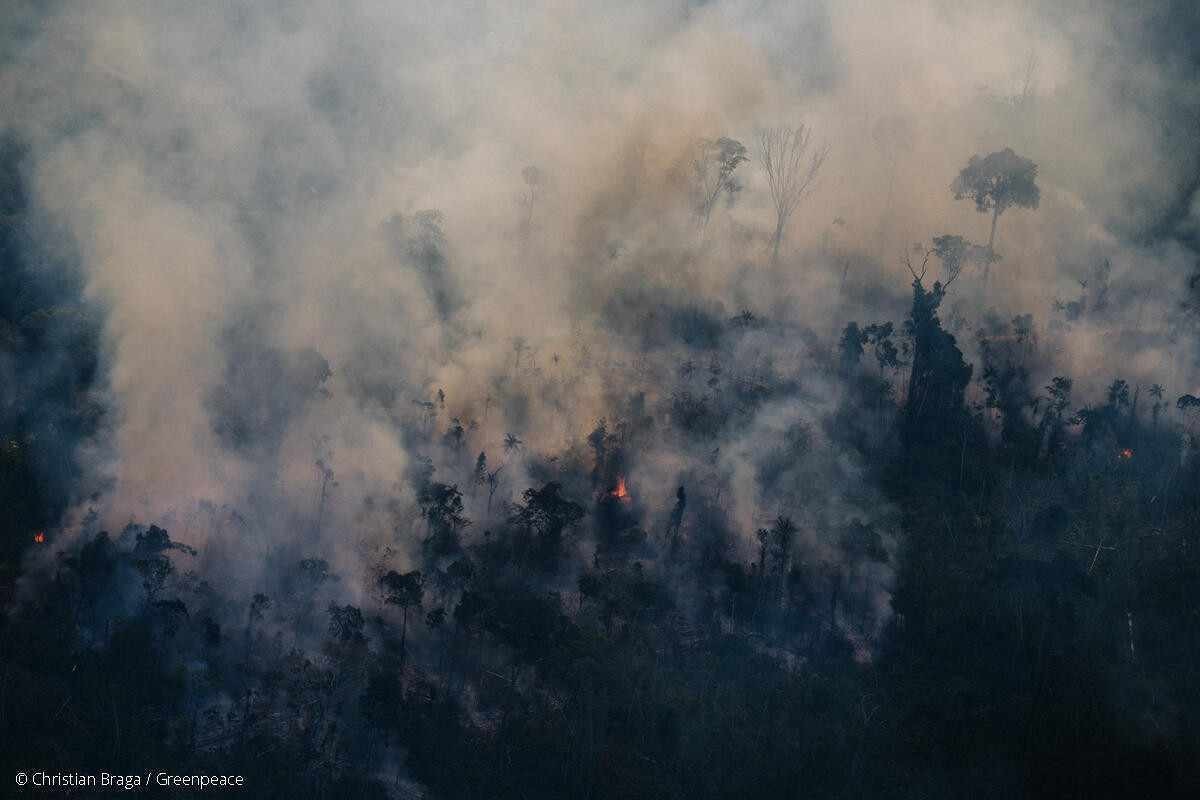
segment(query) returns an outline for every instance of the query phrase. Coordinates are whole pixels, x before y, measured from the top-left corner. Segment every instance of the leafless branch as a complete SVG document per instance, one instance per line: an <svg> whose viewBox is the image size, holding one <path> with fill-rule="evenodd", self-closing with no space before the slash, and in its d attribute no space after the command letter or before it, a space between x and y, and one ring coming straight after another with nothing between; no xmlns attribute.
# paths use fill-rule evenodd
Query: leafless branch
<svg viewBox="0 0 1200 800"><path fill-rule="evenodd" d="M922 281L926 273L928 262L934 250L930 249L925 251L921 264L919 273L914 269L910 255L906 251L903 256L903 262L916 281Z"/></svg>
<svg viewBox="0 0 1200 800"><path fill-rule="evenodd" d="M960 260L949 272L946 280L942 285L943 290L947 289L962 272L962 263Z"/></svg>
<svg viewBox="0 0 1200 800"><path fill-rule="evenodd" d="M777 223L773 241L773 260L777 257L784 230L793 213L812 186L829 153L828 145L812 148L812 130L802 123L794 128L786 126L761 130L758 134L758 155L766 176L777 219Z"/></svg>

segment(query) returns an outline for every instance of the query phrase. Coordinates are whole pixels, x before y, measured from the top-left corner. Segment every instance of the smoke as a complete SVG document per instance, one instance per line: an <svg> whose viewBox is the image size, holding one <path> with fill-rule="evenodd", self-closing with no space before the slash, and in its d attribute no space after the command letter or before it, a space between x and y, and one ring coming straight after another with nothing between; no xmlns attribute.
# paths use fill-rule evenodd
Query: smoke
<svg viewBox="0 0 1200 800"><path fill-rule="evenodd" d="M890 517L856 458L826 432L840 397L827 355L845 321L900 320L911 280L899 255L943 232L986 242L989 220L947 188L971 155L1010 146L1039 164L1040 208L1008 210L999 221L997 275L990 287L969 267L946 301L965 330L1030 312L1044 344L1037 381L1071 371L1085 400L1115 376L1196 392L1194 338L1180 337L1178 295L1195 263L1197 78L1154 13L1079 4L729 2L456 4L367 1L327 6L279 0L245 4L28 4L13 15L0 74L5 125L28 147L33 198L77 248L88 299L102 308L112 425L85 445L101 455L85 480L101 492L90 502L107 526L185 518L202 501L239 510L262 541L318 550L351 572L364 568L349 541L381 546L397 534L386 497L410 504L421 431L464 425L469 460L482 449L496 465L506 432L522 438L525 456L504 457L510 497L550 469L543 460L577 450L599 417L628 418L633 397L659 426L630 457L630 485L663 514L681 480L707 480L725 495L747 559L764 518L795 514L807 531ZM806 122L831 153L789 229L779 266L767 263L773 222L763 175L754 161L739 168L744 187L700 234L687 199L695 140L729 135L751 145L758 127ZM1096 270L1107 260L1107 303L1066 316L1061 308L1098 289ZM707 436L679 436L663 420L681 418L680 402ZM464 483L468 466L437 456L443 479ZM189 544L204 546L214 527L187 526ZM744 309L764 324L733 326Z"/></svg>

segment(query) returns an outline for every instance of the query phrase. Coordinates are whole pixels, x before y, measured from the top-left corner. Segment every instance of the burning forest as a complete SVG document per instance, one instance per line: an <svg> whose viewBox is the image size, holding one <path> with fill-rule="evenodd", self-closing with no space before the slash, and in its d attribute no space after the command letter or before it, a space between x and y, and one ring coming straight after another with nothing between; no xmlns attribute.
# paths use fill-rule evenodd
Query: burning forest
<svg viewBox="0 0 1200 800"><path fill-rule="evenodd" d="M116 4L13 1L0 22L0 723L6 795L64 790L196 796L218 789L267 798L723 798L1190 797L1200 793L1200 11L1180 2L908 2L326 3Z"/></svg>

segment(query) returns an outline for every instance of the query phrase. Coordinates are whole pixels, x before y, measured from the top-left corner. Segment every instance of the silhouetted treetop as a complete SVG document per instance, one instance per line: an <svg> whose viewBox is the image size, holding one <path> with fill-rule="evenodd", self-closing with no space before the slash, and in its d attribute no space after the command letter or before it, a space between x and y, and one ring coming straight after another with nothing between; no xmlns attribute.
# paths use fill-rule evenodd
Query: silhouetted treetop
<svg viewBox="0 0 1200 800"><path fill-rule="evenodd" d="M1037 165L1029 159L1021 157L1009 148L982 156L973 156L951 184L955 199L971 199L980 213L992 212L991 228L987 245L988 266L995 258L994 246L998 217L1011 207L1037 209L1040 199L1040 190L1036 183Z"/></svg>
<svg viewBox="0 0 1200 800"><path fill-rule="evenodd" d="M1037 166L1033 161L1018 155L1009 147L982 157L973 155L951 185L955 199L972 199L980 213L996 210L1001 214L1011 206L1036 209L1040 200L1040 190L1036 184Z"/></svg>

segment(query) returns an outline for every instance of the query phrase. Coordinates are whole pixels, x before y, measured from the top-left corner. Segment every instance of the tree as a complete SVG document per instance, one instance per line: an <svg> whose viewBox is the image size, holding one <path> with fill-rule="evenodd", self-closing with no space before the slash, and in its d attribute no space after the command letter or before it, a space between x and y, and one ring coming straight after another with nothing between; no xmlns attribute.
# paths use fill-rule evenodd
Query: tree
<svg viewBox="0 0 1200 800"><path fill-rule="evenodd" d="M385 601L389 604L397 606L402 609L401 666L403 667L406 651L406 635L408 610L413 607L420 607L423 597L423 587L424 579L422 573L418 569L403 574L392 570L380 578L380 585L385 594Z"/></svg>
<svg viewBox="0 0 1200 800"><path fill-rule="evenodd" d="M1166 409L1167 405L1164 399L1165 388L1160 384L1155 383L1151 387L1149 392L1153 400L1152 409L1153 428L1157 430L1159 421L1162 411Z"/></svg>
<svg viewBox="0 0 1200 800"><path fill-rule="evenodd" d="M151 525L149 529L137 531L133 553L133 565L140 575L149 601L153 604L175 570L174 564L166 554L173 549L195 557L197 551L187 545L172 541L167 531L157 526Z"/></svg>
<svg viewBox="0 0 1200 800"><path fill-rule="evenodd" d="M605 418L600 418L595 428L587 437L587 441L593 452L594 462L591 477L594 488L602 483L607 479L608 447L612 439L607 429L607 423Z"/></svg>
<svg viewBox="0 0 1200 800"><path fill-rule="evenodd" d="M864 341L872 345L874 353L881 375L885 368L896 370L901 366L899 351L893 341L894 327L892 322L883 322L870 324L863 331Z"/></svg>
<svg viewBox="0 0 1200 800"><path fill-rule="evenodd" d="M1124 380L1118 378L1113 381L1106 390L1107 401L1109 405L1118 410L1130 407L1130 392L1128 383Z"/></svg>
<svg viewBox="0 0 1200 800"><path fill-rule="evenodd" d="M305 584L305 591L312 591L327 581L331 579L328 563L324 559L308 558L300 561L297 566L297 573Z"/></svg>
<svg viewBox="0 0 1200 800"><path fill-rule="evenodd" d="M766 575L766 568L767 556L770 545L770 531L766 528L758 528L755 533L756 538L759 544L759 551L758 568L760 576Z"/></svg>
<svg viewBox="0 0 1200 800"><path fill-rule="evenodd" d="M955 199L972 199L979 213L992 212L992 220L987 249L988 263L985 267L985 273L995 259L994 244L999 215L1011 207L1037 209L1040 198L1040 190L1036 184L1037 164L1018 155L1009 148L982 157L973 155L951 185Z"/></svg>
<svg viewBox="0 0 1200 800"><path fill-rule="evenodd" d="M894 391L891 381L885 375L885 370L898 371L902 365L899 349L893 340L895 330L892 322L871 323L861 330L855 324L853 332L848 326L843 338L843 360L849 356L846 348L857 344L857 350L853 354L853 372L842 371L845 376L857 375L856 392L869 407L874 409L877 424L882 429L886 414L885 407L889 405ZM878 366L878 374L870 377L857 371L867 344L872 347L874 358Z"/></svg>
<svg viewBox="0 0 1200 800"><path fill-rule="evenodd" d="M451 420L451 425L446 431L443 436L443 443L449 451L457 455L461 452L465 444L466 431L459 418L456 417Z"/></svg>
<svg viewBox="0 0 1200 800"><path fill-rule="evenodd" d="M1046 388L1046 397L1037 398L1035 407L1043 405L1042 417L1039 426L1039 459L1053 455L1059 447L1063 428L1071 401L1073 382L1071 378L1064 376L1055 376Z"/></svg>
<svg viewBox="0 0 1200 800"><path fill-rule="evenodd" d="M330 637L336 642L345 644L366 642L363 632L365 619L360 609L352 605L339 606L335 604L329 604L328 611L330 617L329 632Z"/></svg>
<svg viewBox="0 0 1200 800"><path fill-rule="evenodd" d="M560 483L550 481L540 489L529 488L523 493L524 505L515 506L510 522L516 526L535 534L538 540L540 554L548 563L556 558L560 550L563 532L584 517L584 509L580 505L562 496Z"/></svg>
<svg viewBox="0 0 1200 800"><path fill-rule="evenodd" d="M543 174L539 168L533 165L528 165L521 172L527 190L521 195L520 202L524 212L520 225L520 232L522 241L527 241L533 230L535 207L540 196L544 180Z"/></svg>
<svg viewBox="0 0 1200 800"><path fill-rule="evenodd" d="M487 512L489 515L494 496L500 485L500 474L503 469L503 465L492 471L487 473L486 478L486 482L488 489L488 497Z"/></svg>
<svg viewBox="0 0 1200 800"><path fill-rule="evenodd" d="M953 335L944 330L937 313L949 283L935 282L930 290L925 289L923 282L929 257L934 253L927 251L918 272L906 255L905 262L912 276L913 300L910 314L904 325L905 332L912 342L911 368L901 430L903 441L910 455L916 455L916 450L935 451L946 440L946 431L958 429L964 410L964 394L974 370L965 361ZM938 468L936 462L917 458L915 462L930 470Z"/></svg>
<svg viewBox="0 0 1200 800"><path fill-rule="evenodd" d="M676 503L671 513L668 528L668 537L673 541L678 536L681 526L687 502L685 487L681 484L676 491Z"/></svg>
<svg viewBox="0 0 1200 800"><path fill-rule="evenodd" d="M520 365L521 360L524 354L530 351L527 341L524 336L514 336L511 341L514 354L514 375L519 375Z"/></svg>
<svg viewBox="0 0 1200 800"><path fill-rule="evenodd" d="M248 617L245 634L245 657L249 659L253 633L253 628L254 624L262 619L271 605L271 601L268 596L260 592L253 595L249 608Z"/></svg>
<svg viewBox="0 0 1200 800"><path fill-rule="evenodd" d="M868 340L866 335L855 321L851 321L845 326L839 344L840 364L842 376L852 375L858 367L864 352L864 346Z"/></svg>
<svg viewBox="0 0 1200 800"><path fill-rule="evenodd" d="M697 210L702 230L706 228L717 201L725 194L730 204L742 187L734 173L741 164L749 160L745 146L739 141L726 137L715 140L702 139L697 143L695 159L693 165L697 197Z"/></svg>
<svg viewBox="0 0 1200 800"><path fill-rule="evenodd" d="M1189 393L1179 396L1176 402L1176 407L1183 418L1185 427L1189 430L1189 440L1194 444L1195 440L1191 430L1191 424L1189 418L1193 412L1200 410L1200 398Z"/></svg>
<svg viewBox="0 0 1200 800"><path fill-rule="evenodd" d="M1001 442L1013 456L1029 457L1036 455L1040 447L1040 441L1027 416L1027 410L1037 404L1030 385L1030 374L1026 362L1029 352L1027 343L1032 339L1032 320L1022 315L1014 318L1011 324L989 323L988 329L981 328L977 333L982 369L982 381L985 392L985 405L999 413L1001 422Z"/></svg>
<svg viewBox="0 0 1200 800"><path fill-rule="evenodd" d="M459 531L471 523L463 514L464 507L461 492L457 486L434 482L423 489L418 495L418 502L423 517L427 520L429 527L429 536L424 544L434 557L450 555L459 552L460 546L458 535Z"/></svg>
<svg viewBox="0 0 1200 800"><path fill-rule="evenodd" d="M770 532L771 542L771 554L776 566L777 572L782 575L786 573L787 563L790 556L793 541L798 530L795 524L790 517L781 515L775 521Z"/></svg>
<svg viewBox="0 0 1200 800"><path fill-rule="evenodd" d="M445 623L446 613L444 607L438 606L428 612L425 618L425 622L428 627L435 630L440 628Z"/></svg>
<svg viewBox="0 0 1200 800"><path fill-rule="evenodd" d="M481 451L477 457L472 477L473 484L477 486L486 484L487 480L487 461L485 452Z"/></svg>
<svg viewBox="0 0 1200 800"><path fill-rule="evenodd" d="M797 127L780 127L762 130L758 133L759 158L767 178L773 205L776 213L776 226L773 237L771 263L776 264L785 229L788 222L819 172L828 154L828 146L811 148L811 130L802 123Z"/></svg>
<svg viewBox="0 0 1200 800"><path fill-rule="evenodd" d="M933 253L941 260L947 283L953 280L966 264L973 261L984 264L985 268L990 262L988 249L975 244L958 235L945 234L933 238Z"/></svg>
<svg viewBox="0 0 1200 800"><path fill-rule="evenodd" d="M320 535L326 505L328 498L328 491L331 486L337 488L339 484L334 478L335 473L325 459L318 458L315 463L320 484L320 489L314 526L315 534Z"/></svg>

